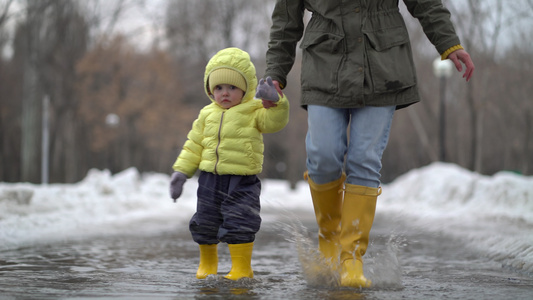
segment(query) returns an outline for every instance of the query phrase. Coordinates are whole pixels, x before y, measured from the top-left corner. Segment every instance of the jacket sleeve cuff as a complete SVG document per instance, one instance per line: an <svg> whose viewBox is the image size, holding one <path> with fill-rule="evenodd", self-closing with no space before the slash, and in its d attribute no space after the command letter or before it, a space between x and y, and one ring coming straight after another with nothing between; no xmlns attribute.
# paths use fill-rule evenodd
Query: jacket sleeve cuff
<svg viewBox="0 0 533 300"><path fill-rule="evenodd" d="M457 50L464 49L461 45L456 45L451 47L441 54L441 60L444 60L448 58L449 54Z"/></svg>
<svg viewBox="0 0 533 300"><path fill-rule="evenodd" d="M279 84L281 89L284 89L286 86L286 79L282 74L281 72L277 72L274 70L270 71L266 70L268 71L265 73L263 78L271 77L274 80L278 81Z"/></svg>
<svg viewBox="0 0 533 300"><path fill-rule="evenodd" d="M192 167L188 167L187 165L183 165L183 162L179 163L178 164L179 156L178 158L172 167L173 171L179 172L184 174L188 177L186 178L191 178L194 174L196 172L196 168Z"/></svg>

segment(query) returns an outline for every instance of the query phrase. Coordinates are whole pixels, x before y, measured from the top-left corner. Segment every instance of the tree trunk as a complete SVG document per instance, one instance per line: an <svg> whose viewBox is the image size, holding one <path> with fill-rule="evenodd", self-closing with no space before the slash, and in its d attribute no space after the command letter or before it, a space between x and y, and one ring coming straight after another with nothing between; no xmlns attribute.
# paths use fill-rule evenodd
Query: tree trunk
<svg viewBox="0 0 533 300"><path fill-rule="evenodd" d="M40 121L41 102L39 101L40 91L37 72L31 62L29 60L24 67L22 102L21 151L21 181L26 182L38 182L39 174L39 157L40 149L39 145Z"/></svg>

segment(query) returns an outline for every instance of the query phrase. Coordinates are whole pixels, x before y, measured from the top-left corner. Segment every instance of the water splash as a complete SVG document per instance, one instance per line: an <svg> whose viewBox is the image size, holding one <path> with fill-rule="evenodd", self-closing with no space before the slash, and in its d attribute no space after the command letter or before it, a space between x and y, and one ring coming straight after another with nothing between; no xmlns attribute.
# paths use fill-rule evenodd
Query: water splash
<svg viewBox="0 0 533 300"><path fill-rule="evenodd" d="M316 287L328 287L330 288L339 286L339 273L337 268L332 268L330 263L323 258L319 252L317 246L309 235L307 228L303 225L297 216L289 212L286 212L284 220L278 222L279 229L287 233L284 235L286 240L296 247L302 273L308 285Z"/></svg>
<svg viewBox="0 0 533 300"><path fill-rule="evenodd" d="M295 215L287 212L283 221L279 221L278 225L280 229L285 232L285 239L295 246L297 251L302 273L308 285L315 287L340 288L340 266L332 266L330 262L325 260L318 250L318 247L310 236L309 231ZM364 259L364 272L366 277L372 281L372 289L389 290L403 289L402 280L402 272L400 263L398 259L398 254L399 250L406 241L403 237L392 234L382 249L374 249L373 242L369 248L373 250L368 252Z"/></svg>
<svg viewBox="0 0 533 300"><path fill-rule="evenodd" d="M385 244L384 249L373 250L365 256L364 272L367 277L372 280L372 288L379 289L385 289L390 290L403 289L402 280L402 271L399 259L398 258L398 253L400 249L405 243L405 238L394 234L391 234ZM374 249L373 242L368 249Z"/></svg>

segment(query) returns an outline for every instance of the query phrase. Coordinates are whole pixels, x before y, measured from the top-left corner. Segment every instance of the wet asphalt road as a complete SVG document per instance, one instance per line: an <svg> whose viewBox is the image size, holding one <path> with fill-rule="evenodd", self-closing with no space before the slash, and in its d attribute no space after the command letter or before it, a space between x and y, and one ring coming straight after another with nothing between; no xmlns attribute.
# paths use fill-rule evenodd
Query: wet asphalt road
<svg viewBox="0 0 533 300"><path fill-rule="evenodd" d="M488 259L483 255L465 247L460 240L410 227L391 216L377 214L371 234L371 244L366 256L365 272L374 282L374 288L363 290L336 287L333 277L323 274L306 274L304 266L316 248L316 224L308 212L289 216L270 217L265 220L256 240L253 257L254 279L234 282L220 278L230 270L230 260L226 245L219 245L219 276L197 281L195 274L198 262L197 246L190 237L186 224L169 225L166 229L149 232L128 232L120 234L94 236L76 240L67 240L0 252L0 299L425 299L533 299L533 278L503 268L500 263Z"/></svg>

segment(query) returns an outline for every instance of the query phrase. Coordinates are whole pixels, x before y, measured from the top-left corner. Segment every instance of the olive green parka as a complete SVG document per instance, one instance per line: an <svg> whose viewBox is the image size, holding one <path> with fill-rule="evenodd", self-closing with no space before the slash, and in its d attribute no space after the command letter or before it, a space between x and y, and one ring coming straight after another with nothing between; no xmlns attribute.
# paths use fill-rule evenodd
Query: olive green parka
<svg viewBox="0 0 533 300"><path fill-rule="evenodd" d="M302 105L321 105L339 108L355 108L367 106L395 106L401 108L420 101L416 85L417 81L408 32L398 6L398 0L278 0L273 11L269 46L266 57L268 66L264 76L270 76L283 86L287 85L287 75L294 64L296 46L301 37L302 60L301 75ZM450 13L442 4L441 0L403 0L410 14L418 19L427 37L440 54L461 43L450 20ZM304 27L304 10L311 11L312 17Z"/></svg>

